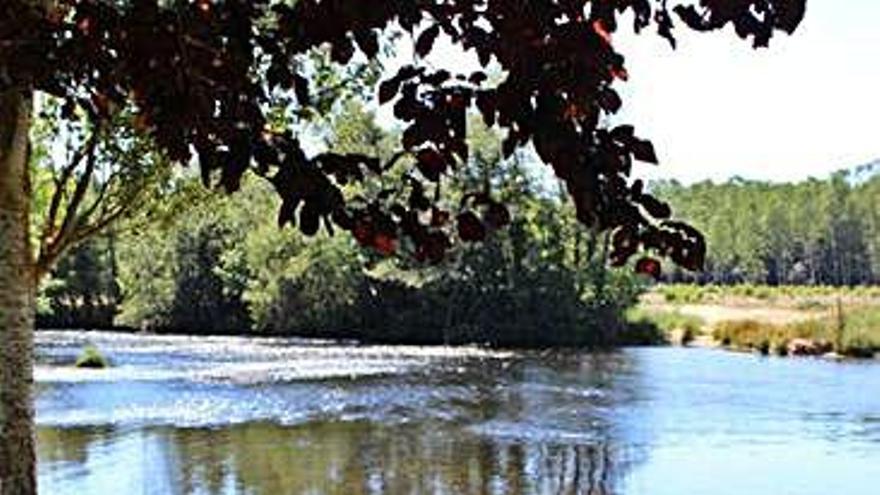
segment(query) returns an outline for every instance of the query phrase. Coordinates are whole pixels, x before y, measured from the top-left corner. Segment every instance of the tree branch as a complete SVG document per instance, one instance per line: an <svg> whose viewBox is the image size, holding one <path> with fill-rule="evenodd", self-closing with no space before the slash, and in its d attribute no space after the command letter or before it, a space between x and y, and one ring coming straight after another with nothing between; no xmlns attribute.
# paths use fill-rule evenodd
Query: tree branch
<svg viewBox="0 0 880 495"><path fill-rule="evenodd" d="M92 179L96 165L96 151L98 139L97 133L94 133L82 150L63 171L54 191L48 218L41 241L40 252L36 265L38 272L46 273L64 249L70 242L71 233L76 222L78 212ZM73 193L66 207L60 228L56 231L55 226L63 197L66 184L84 157L86 161L85 169L78 179Z"/></svg>
<svg viewBox="0 0 880 495"><path fill-rule="evenodd" d="M84 225L77 229L69 238L69 245L77 244L101 231L130 211L134 205L134 201L130 201L120 205L114 210L91 225Z"/></svg>
<svg viewBox="0 0 880 495"><path fill-rule="evenodd" d="M108 192L110 189L112 184L119 174L118 172L110 175L103 183L95 199L80 217L83 221L87 221L98 209L104 202Z"/></svg>
<svg viewBox="0 0 880 495"><path fill-rule="evenodd" d="M58 215L66 190L67 184L75 170L86 156L93 155L97 144L97 137L94 133L79 150L72 156L70 161L62 170L60 176L55 177L54 183L55 189L54 189L40 241L40 252L44 251L54 240L53 239L56 233L56 226L58 219Z"/></svg>

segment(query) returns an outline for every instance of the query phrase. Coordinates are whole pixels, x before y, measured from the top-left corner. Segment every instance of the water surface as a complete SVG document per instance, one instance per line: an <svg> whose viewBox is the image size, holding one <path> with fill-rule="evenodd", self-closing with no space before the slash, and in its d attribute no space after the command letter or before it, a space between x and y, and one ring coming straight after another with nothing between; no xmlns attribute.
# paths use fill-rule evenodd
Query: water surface
<svg viewBox="0 0 880 495"><path fill-rule="evenodd" d="M37 403L39 479L43 493L56 494L415 494L710 494L824 495L835 493L875 495L880 474L880 364L769 358L699 349L649 348L597 354L570 352L517 353L465 348L388 347L282 339L156 337L87 332L42 332L38 334ZM110 370L76 370L69 366L86 343L97 344L115 364Z"/></svg>

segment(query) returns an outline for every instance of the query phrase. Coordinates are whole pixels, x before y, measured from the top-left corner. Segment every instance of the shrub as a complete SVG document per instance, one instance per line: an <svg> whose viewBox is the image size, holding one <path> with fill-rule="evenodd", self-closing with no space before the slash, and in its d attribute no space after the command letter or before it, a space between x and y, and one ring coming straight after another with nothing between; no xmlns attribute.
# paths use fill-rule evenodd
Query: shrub
<svg viewBox="0 0 880 495"><path fill-rule="evenodd" d="M75 362L75 367L80 368L84 368L101 369L109 367L109 362L105 356L93 345L87 345L84 349Z"/></svg>
<svg viewBox="0 0 880 495"><path fill-rule="evenodd" d="M815 286L787 285L773 286L748 283L743 283L732 285L726 285L708 284L704 285L688 284L665 284L658 287L657 291L668 303L698 303L722 299L726 297L741 297L772 301L779 298L794 299L800 309L813 309L828 304L822 300L837 296L845 298L871 299L880 297L880 287L872 286L839 287L829 286ZM796 301L805 298L806 302Z"/></svg>
<svg viewBox="0 0 880 495"><path fill-rule="evenodd" d="M757 346L762 336L767 333L767 327L758 321L752 320L738 320L736 321L725 321L717 323L713 330L713 338L724 345L749 349Z"/></svg>
<svg viewBox="0 0 880 495"><path fill-rule="evenodd" d="M876 352L880 351L880 307L872 306L845 309L842 316L844 324L843 328L842 345L838 352L851 357L871 357ZM837 325L836 318L832 318L828 325Z"/></svg>
<svg viewBox="0 0 880 495"><path fill-rule="evenodd" d="M643 320L642 321L628 322L626 324L619 334L619 345L637 346L656 345L667 343L667 336L663 331L651 322Z"/></svg>
<svg viewBox="0 0 880 495"><path fill-rule="evenodd" d="M783 355L787 354L787 345L790 340L797 338L816 338L824 335L825 331L819 323L815 321L800 322L784 325L780 325L752 320L737 320L735 321L726 321L718 323L713 330L713 338L726 346L731 346L736 348L757 350L763 354L768 354L772 349L775 354Z"/></svg>
<svg viewBox="0 0 880 495"><path fill-rule="evenodd" d="M696 316L683 314L677 311L669 311L649 312L637 309L628 312L625 317L629 332L648 332L661 337L661 341L670 342L673 333L680 332L679 343L686 345L694 340L702 331L706 322L701 318Z"/></svg>
<svg viewBox="0 0 880 495"><path fill-rule="evenodd" d="M782 340L777 342L773 346L773 353L779 356L783 356L783 357L788 355L788 350L789 340Z"/></svg>

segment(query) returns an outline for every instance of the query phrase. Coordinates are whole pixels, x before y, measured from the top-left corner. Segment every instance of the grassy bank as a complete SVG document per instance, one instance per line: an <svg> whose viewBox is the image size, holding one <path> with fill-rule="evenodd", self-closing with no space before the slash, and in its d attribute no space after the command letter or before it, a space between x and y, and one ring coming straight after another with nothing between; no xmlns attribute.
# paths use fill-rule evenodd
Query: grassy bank
<svg viewBox="0 0 880 495"><path fill-rule="evenodd" d="M838 297L847 300L880 300L880 286L835 287L831 286L795 286L791 285L773 286L750 284L746 283L726 286L710 284L705 285L687 284L665 284L657 287L653 292L665 302L670 303L691 304L724 302L733 299L750 299L778 303L788 303L806 309L813 307L829 307Z"/></svg>
<svg viewBox="0 0 880 495"><path fill-rule="evenodd" d="M830 352L852 357L869 357L880 352L880 287L835 288L825 287L776 287L745 285L725 287L718 286L670 285L658 287L645 297L639 307L628 314L628 322L637 327L651 326L664 335L668 343L686 343L695 339L734 349L780 354L797 353L820 354Z"/></svg>
<svg viewBox="0 0 880 495"><path fill-rule="evenodd" d="M870 357L880 351L880 307L862 307L845 309L841 316L834 315L823 318L785 324L773 324L751 320L727 321L716 324L712 331L713 338L722 345L742 349L755 350L766 353L786 354L795 340L800 339L827 345L828 349L840 355L854 357Z"/></svg>

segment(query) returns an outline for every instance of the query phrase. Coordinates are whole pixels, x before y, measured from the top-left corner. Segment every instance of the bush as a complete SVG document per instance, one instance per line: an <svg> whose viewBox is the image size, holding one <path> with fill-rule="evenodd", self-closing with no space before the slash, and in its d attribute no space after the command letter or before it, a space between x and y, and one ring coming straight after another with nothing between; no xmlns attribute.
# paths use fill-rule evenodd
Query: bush
<svg viewBox="0 0 880 495"><path fill-rule="evenodd" d="M873 358L876 352L876 348L870 342L855 340L847 344L837 352L841 355L852 358L865 359Z"/></svg>
<svg viewBox="0 0 880 495"><path fill-rule="evenodd" d="M84 349L75 362L75 367L80 368L84 368L101 369L109 367L109 362L96 347L92 345L88 345Z"/></svg>
<svg viewBox="0 0 880 495"><path fill-rule="evenodd" d="M789 341L780 341L773 344L773 353L779 356L787 356L789 352L788 351L788 347Z"/></svg>
<svg viewBox="0 0 880 495"><path fill-rule="evenodd" d="M754 320L738 320L736 321L725 321L717 323L713 330L713 338L726 346L748 349L756 347L762 336L769 332L766 326Z"/></svg>
<svg viewBox="0 0 880 495"><path fill-rule="evenodd" d="M675 284L673 285L665 285L660 288L660 292L666 301L672 303L697 303L703 301L706 290L700 286L688 284Z"/></svg>
<svg viewBox="0 0 880 495"><path fill-rule="evenodd" d="M650 321L636 321L634 322L627 322L619 335L619 344L627 346L644 346L659 345L668 343L666 334L658 327Z"/></svg>
<svg viewBox="0 0 880 495"><path fill-rule="evenodd" d="M713 331L713 338L724 345L736 348L756 350L767 355L772 349L776 354L783 355L787 354L787 344L793 339L799 338L812 339L827 338L827 331L821 323L816 320L780 325L752 320L736 320L717 323Z"/></svg>
<svg viewBox="0 0 880 495"><path fill-rule="evenodd" d="M669 343L672 339L674 333L680 332L678 339L680 344L686 345L694 340L703 330L706 322L701 318L696 316L683 314L677 311L665 311L649 312L638 309L629 311L626 315L627 332L636 335L654 335L656 339L652 343L664 342Z"/></svg>

